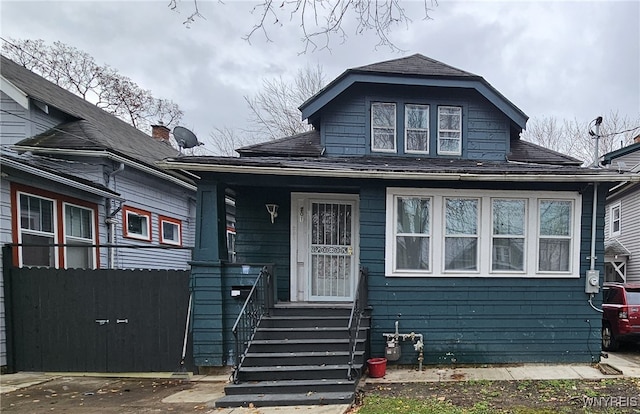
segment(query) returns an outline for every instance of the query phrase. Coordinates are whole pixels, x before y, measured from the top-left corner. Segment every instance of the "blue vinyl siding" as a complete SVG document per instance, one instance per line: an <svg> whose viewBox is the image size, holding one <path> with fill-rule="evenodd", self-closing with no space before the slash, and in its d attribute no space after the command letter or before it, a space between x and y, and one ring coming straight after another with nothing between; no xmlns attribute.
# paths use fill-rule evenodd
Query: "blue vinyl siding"
<svg viewBox="0 0 640 414"><path fill-rule="evenodd" d="M587 190L583 195L583 203L580 278L503 278L385 277L383 254L385 241L384 228L384 188L362 188L361 193L361 264L369 269L369 302L372 307L371 356L384 356L385 341L382 334L394 331L394 321L399 320L400 333L422 333L425 339L425 364L536 362L593 362L599 359L600 315L590 308L584 290L584 276L590 261L583 259L589 256L591 228L591 193ZM415 364L418 356L409 343L405 343L401 363ZM598 246L602 246L602 219L598 218ZM603 272L602 260L598 260L598 269ZM598 257L603 258L603 251L596 251ZM605 207L600 201L599 212Z"/></svg>
<svg viewBox="0 0 640 414"><path fill-rule="evenodd" d="M272 188L268 189L253 187L244 187L236 192L236 259L238 263L274 263L277 288L277 296L279 300L289 300L290 296L289 274L290 270L290 192ZM265 206L268 203L274 203L279 205L278 216L272 224Z"/></svg>
<svg viewBox="0 0 640 414"><path fill-rule="evenodd" d="M509 118L476 92L452 90L446 91L428 88L383 87L379 86L367 88L357 85L337 98L322 110L321 137L326 156L342 156L382 155L437 157L438 106L461 106L463 111L463 127L462 158L482 160L504 160L509 149L510 129ZM385 102L396 103L396 145L398 153L394 154L384 153L380 154L372 153L370 149L370 102ZM423 104L430 105L430 149L429 154L404 154L404 104Z"/></svg>

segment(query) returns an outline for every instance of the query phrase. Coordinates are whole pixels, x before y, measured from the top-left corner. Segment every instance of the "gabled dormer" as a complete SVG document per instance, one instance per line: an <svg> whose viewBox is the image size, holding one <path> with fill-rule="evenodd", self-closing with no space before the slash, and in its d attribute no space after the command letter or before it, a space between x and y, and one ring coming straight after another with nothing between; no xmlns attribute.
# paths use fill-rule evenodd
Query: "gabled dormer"
<svg viewBox="0 0 640 414"><path fill-rule="evenodd" d="M505 160L510 150L510 140L517 140L527 121L527 116L480 76L450 66L419 54L347 70L318 93L300 106L303 119L307 119L320 133L320 143L326 156L379 156L434 157L485 160Z"/></svg>

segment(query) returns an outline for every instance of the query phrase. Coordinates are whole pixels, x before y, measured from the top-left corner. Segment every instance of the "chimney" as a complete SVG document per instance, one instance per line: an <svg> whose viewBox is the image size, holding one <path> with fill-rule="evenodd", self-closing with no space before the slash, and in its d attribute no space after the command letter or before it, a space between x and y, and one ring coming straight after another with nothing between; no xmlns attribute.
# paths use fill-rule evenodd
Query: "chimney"
<svg viewBox="0 0 640 414"><path fill-rule="evenodd" d="M634 142L636 143L640 143L640 135L638 135L634 138Z"/></svg>
<svg viewBox="0 0 640 414"><path fill-rule="evenodd" d="M170 129L165 126L161 123L159 123L159 124L151 126L152 130L152 135L151 133L152 138L162 142L169 142L170 136Z"/></svg>

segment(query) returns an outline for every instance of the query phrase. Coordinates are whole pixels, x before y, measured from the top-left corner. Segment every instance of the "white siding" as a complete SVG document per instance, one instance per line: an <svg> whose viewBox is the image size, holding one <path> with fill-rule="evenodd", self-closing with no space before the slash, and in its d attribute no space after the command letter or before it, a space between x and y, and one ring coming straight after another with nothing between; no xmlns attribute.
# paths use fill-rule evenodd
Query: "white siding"
<svg viewBox="0 0 640 414"><path fill-rule="evenodd" d="M627 268L627 281L640 282L640 189L640 185L636 184L636 189L631 193L626 195L620 199L621 205L621 231L618 240L630 251L631 255L628 261Z"/></svg>

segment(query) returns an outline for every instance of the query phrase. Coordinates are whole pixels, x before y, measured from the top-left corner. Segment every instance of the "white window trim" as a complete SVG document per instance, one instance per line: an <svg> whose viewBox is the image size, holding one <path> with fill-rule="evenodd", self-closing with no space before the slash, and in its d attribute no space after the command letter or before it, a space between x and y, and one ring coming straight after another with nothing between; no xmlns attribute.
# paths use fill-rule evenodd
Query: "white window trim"
<svg viewBox="0 0 640 414"><path fill-rule="evenodd" d="M609 221L610 237L616 237L621 235L622 223L621 207L621 203L619 201L618 203L611 205L609 211ZM618 209L618 230L614 232L614 210Z"/></svg>
<svg viewBox="0 0 640 414"><path fill-rule="evenodd" d="M437 144L437 151L439 155L461 155L462 151L462 144L463 138L462 123L463 111L461 106L441 105L443 106L438 106L438 111L437 115L438 119ZM460 111L460 118L459 129L455 130L445 130L440 128L440 110L447 108L454 108ZM459 145L459 151L447 151L441 150L440 146L441 142L440 132L460 132ZM446 139L451 139L450 137Z"/></svg>
<svg viewBox="0 0 640 414"><path fill-rule="evenodd" d="M159 216L159 229L160 243L165 244L177 246L182 246L182 225L181 220L163 216ZM168 223L177 227L178 240L165 239L164 234L163 227L164 223Z"/></svg>
<svg viewBox="0 0 640 414"><path fill-rule="evenodd" d="M388 187L386 194L385 276L390 277L511 277L536 278L579 278L580 261L581 219L582 214L581 207L582 196L575 192L504 191L496 190L450 190ZM432 197L432 218L441 222L431 222L430 270L407 271L394 269L395 263L395 230L396 224L395 205L397 196L412 197ZM470 198L480 198L479 215L479 255L478 272L444 271L444 201L445 197ZM526 199L526 217L527 215L525 238L525 264L524 271L491 271L492 253L491 255L493 233L491 229L492 212L491 201L496 198L505 199ZM573 206L571 223L572 229L570 248L571 254L569 272L541 272L537 270L538 265L539 211L539 200L571 201ZM536 247L527 249L527 245Z"/></svg>
<svg viewBox="0 0 640 414"><path fill-rule="evenodd" d="M129 238L145 241L152 241L151 222L151 213L138 209L125 206L123 209L125 218L124 227L124 237ZM129 228L128 224L129 220L129 215L133 215L147 218L146 229L147 227L147 236L143 235L129 232Z"/></svg>
<svg viewBox="0 0 640 414"><path fill-rule="evenodd" d="M493 270L493 243L494 239L523 239L523 248L526 253L529 246L528 242L529 236L529 221L530 217L529 212L530 208L528 199L520 197L491 197L491 203L489 207L491 210L490 214L491 218L490 226L491 238L490 259L491 261L490 268L493 273L503 273L507 275L521 274L525 274L528 264L528 259L527 254L524 255L523 260L523 270L518 270L510 271L502 269ZM493 233L494 226L493 217L493 200L505 200L509 201L513 200L520 201L520 200L525 202L524 208L525 222L524 221L523 235L497 235Z"/></svg>
<svg viewBox="0 0 640 414"><path fill-rule="evenodd" d="M407 233L397 232L397 218L394 213L393 218L394 222L392 228L393 233L391 236L392 240L391 245L393 252L393 257L395 258L397 254L397 237L408 236L427 237L429 240L428 246L429 252L432 252L433 246L433 210L433 198L429 196L430 197L419 197L428 201L429 209L429 227L427 233ZM404 269L399 271L418 275L425 273L432 273L433 265L432 260L430 255L428 269L418 269L420 270ZM398 198L403 198L403 196L395 195L392 201L394 203L394 212L397 205ZM411 198L416 198L412 194ZM395 259L392 264L395 265Z"/></svg>
<svg viewBox="0 0 640 414"><path fill-rule="evenodd" d="M97 230L95 224L95 213L94 209L71 203L63 202L63 229L62 227L65 243L72 243L76 241L80 243L84 243L92 245L96 245ZM71 236L67 236L66 231L67 226L66 219L66 207L68 206L74 207L89 211L91 215L91 219L92 239ZM91 269L97 269L97 250L94 246L92 249L92 265ZM68 264L67 255L67 247L64 248L65 267L66 269Z"/></svg>
<svg viewBox="0 0 640 414"><path fill-rule="evenodd" d="M424 104L405 104L404 138L404 147L405 153L429 154L430 150L430 105ZM407 106L422 107L427 109L427 128L409 128L407 124ZM408 150L408 139L407 135L409 130L420 131L425 131L427 136L426 143L426 151L414 150Z"/></svg>
<svg viewBox="0 0 640 414"><path fill-rule="evenodd" d="M397 153L397 104L394 102L370 102L370 147L372 152L391 153ZM394 109L394 122L393 129L394 133L393 138L393 149L382 149L374 148L374 134L373 111L373 107L376 105L393 105Z"/></svg>
<svg viewBox="0 0 640 414"><path fill-rule="evenodd" d="M57 200L47 197L22 191L16 191L17 215L18 243L22 245L22 237L23 233L39 236L45 236L49 237L53 236L53 243L58 244L58 212L57 214L58 205ZM53 219L52 223L53 233L21 228L21 211L22 207L20 197L22 195L46 200L52 202L53 210L52 208ZM54 245L54 268L59 268L59 247ZM23 250L22 246L19 246L18 253L18 267L23 267Z"/></svg>

